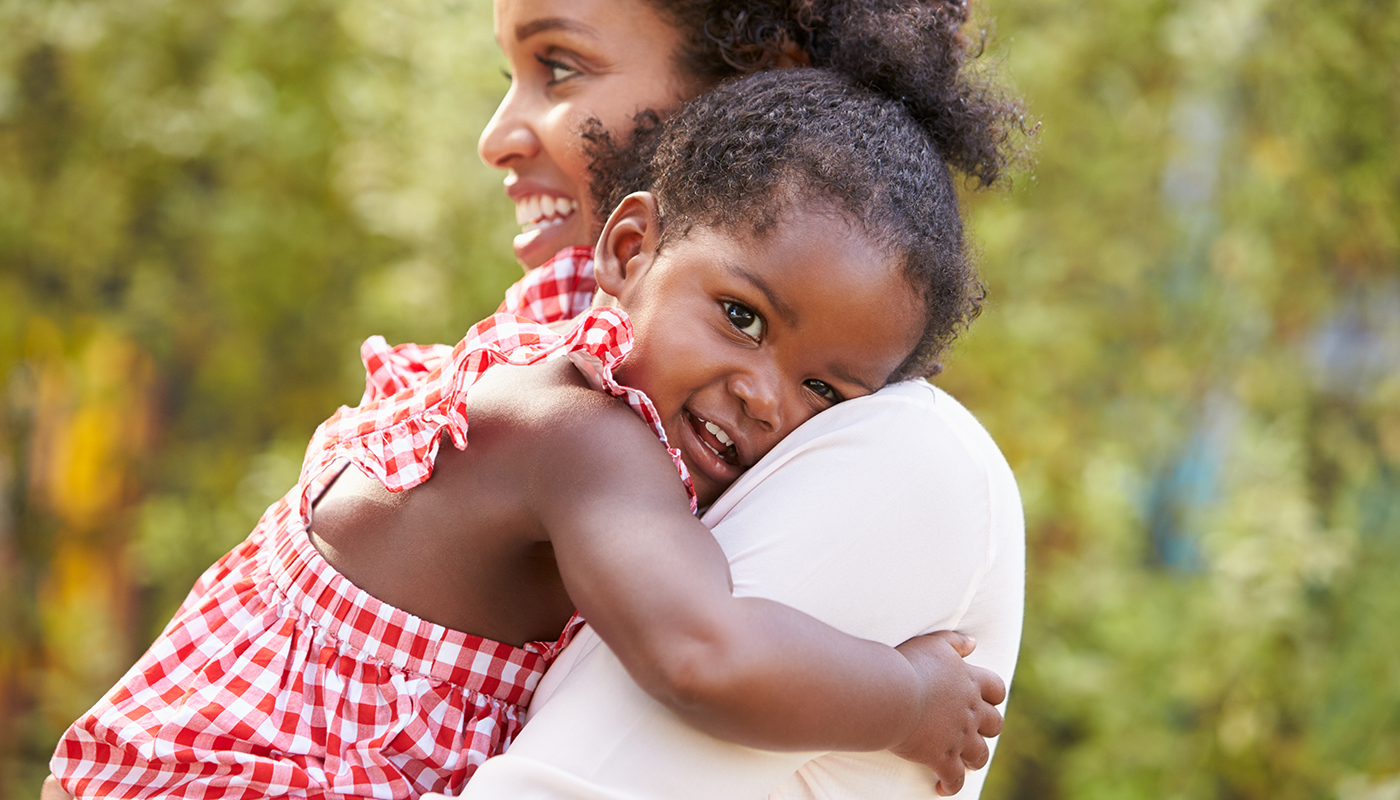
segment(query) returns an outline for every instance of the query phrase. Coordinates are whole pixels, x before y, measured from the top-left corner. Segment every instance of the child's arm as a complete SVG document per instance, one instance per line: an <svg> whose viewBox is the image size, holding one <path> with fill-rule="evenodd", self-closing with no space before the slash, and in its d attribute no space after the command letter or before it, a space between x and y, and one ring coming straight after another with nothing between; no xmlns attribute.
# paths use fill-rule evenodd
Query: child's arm
<svg viewBox="0 0 1400 800"><path fill-rule="evenodd" d="M965 665L954 646L957 637L924 637L896 649L850 637L786 606L760 599L732 597L726 559L709 531L687 512L687 499L668 457L647 428L626 408L607 397L582 389L558 396L559 409L536 409L545 445L519 451L539 521L549 533L569 595L641 687L698 728L728 740L769 749L894 750L905 757L934 767L948 788L960 786L963 763L981 767L988 754L982 736L999 733L1001 720L992 705L1004 697L1001 681L991 673Z"/></svg>

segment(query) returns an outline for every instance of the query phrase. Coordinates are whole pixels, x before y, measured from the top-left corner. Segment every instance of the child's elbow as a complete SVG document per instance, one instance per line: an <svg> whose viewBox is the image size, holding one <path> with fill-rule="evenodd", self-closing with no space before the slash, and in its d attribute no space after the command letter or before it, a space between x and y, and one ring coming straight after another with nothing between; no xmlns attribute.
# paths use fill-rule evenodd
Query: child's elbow
<svg viewBox="0 0 1400 800"><path fill-rule="evenodd" d="M753 689L752 681L739 650L722 635L688 640L672 647L665 657L658 660L652 678L644 688L656 700L689 721L710 717L716 712L722 712L741 699L746 689Z"/></svg>

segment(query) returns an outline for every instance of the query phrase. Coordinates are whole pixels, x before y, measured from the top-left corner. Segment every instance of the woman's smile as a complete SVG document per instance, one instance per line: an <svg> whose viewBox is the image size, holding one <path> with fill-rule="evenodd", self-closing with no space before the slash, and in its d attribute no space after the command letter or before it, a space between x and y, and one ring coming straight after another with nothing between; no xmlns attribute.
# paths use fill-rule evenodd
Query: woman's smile
<svg viewBox="0 0 1400 800"><path fill-rule="evenodd" d="M479 141L479 154L486 164L507 170L505 191L515 205L517 223L522 227L513 244L516 257L527 269L537 267L564 247L594 244L600 222L594 218L590 188L590 162L579 135L586 121L599 120L605 129L626 136L639 110L672 108L698 89L693 80L678 73L675 55L681 43L680 33L650 5L639 0L497 0L495 13L497 41L509 65L510 87Z"/></svg>
<svg viewBox="0 0 1400 800"><path fill-rule="evenodd" d="M546 195L533 195L516 201L516 222L527 233L550 226L561 224L579 208L578 201L569 198Z"/></svg>
<svg viewBox="0 0 1400 800"><path fill-rule="evenodd" d="M520 181L513 170L506 180L507 193L515 203L516 221L522 231L514 237L513 246L518 260L527 267L541 263L555 253L579 240L587 240L590 215L580 212L582 206L578 200L552 189L542 190L533 182Z"/></svg>

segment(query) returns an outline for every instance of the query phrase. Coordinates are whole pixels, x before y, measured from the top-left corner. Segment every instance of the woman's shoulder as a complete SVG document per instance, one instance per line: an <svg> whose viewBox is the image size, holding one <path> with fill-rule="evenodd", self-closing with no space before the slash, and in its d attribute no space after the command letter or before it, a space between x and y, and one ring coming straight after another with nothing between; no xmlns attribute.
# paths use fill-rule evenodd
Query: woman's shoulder
<svg viewBox="0 0 1400 800"><path fill-rule="evenodd" d="M1010 470L998 446L977 417L949 393L923 380L912 380L890 385L871 395L846 401L818 415L796 431L782 444L791 454L816 449L828 450L839 449L846 458L870 461L877 473L907 467L909 462L916 464L950 463L973 467L978 473L1005 472L1009 478Z"/></svg>
<svg viewBox="0 0 1400 800"><path fill-rule="evenodd" d="M1020 500L1013 476L998 448L973 415L949 394L923 382L906 382L840 404L814 417L741 477L702 517L731 559L736 593L776 599L837 626L893 645L921 631L956 627L980 590L1015 591L1023 526Z"/></svg>
<svg viewBox="0 0 1400 800"><path fill-rule="evenodd" d="M888 386L873 395L846 401L810 419L744 475L708 510L704 520L712 526L734 515L750 517L765 508L802 509L815 515L808 525L865 531L865 543L888 541L901 548L913 542L925 547L930 529L954 533L957 547L1014 539L1020 527L1021 503L1014 477L1002 453L977 419L951 395L921 380Z"/></svg>

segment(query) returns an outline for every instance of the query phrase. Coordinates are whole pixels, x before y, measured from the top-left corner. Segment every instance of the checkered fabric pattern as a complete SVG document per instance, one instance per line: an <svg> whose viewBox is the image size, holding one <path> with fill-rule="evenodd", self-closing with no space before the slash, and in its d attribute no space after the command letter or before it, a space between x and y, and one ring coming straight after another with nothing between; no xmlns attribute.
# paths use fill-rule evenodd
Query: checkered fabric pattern
<svg viewBox="0 0 1400 800"><path fill-rule="evenodd" d="M526 705L546 666L578 626L553 643L532 643L520 649L432 624L372 598L335 571L313 547L295 510L299 487L267 511L250 541L210 569L219 574L204 595L185 604L152 647L113 690L63 735L50 766L75 797L265 798L273 796L411 798L429 791L456 792L488 756L500 752L520 730Z"/></svg>
<svg viewBox="0 0 1400 800"><path fill-rule="evenodd" d="M378 337L365 344L368 402L355 409L342 409L316 431L299 484L267 511L250 537L208 570L151 649L100 702L69 729L59 743L50 766L66 789L78 797L263 798L268 796L410 798L429 792L457 793L487 756L501 752L520 730L526 705L544 669L582 623L576 617L558 641L513 647L435 625L379 601L338 574L316 551L306 534L307 511L335 475L352 461L398 492L430 477L439 435L445 429L456 447L467 445L466 391L492 363L528 364L568 356L602 389L628 402L666 443L655 409L641 392L617 385L610 372L631 348L631 327L617 309L593 309L564 336L514 315L499 314L481 322L454 348L390 348ZM682 478L691 487L678 453L671 451Z"/></svg>
<svg viewBox="0 0 1400 800"><path fill-rule="evenodd" d="M542 266L530 272L508 290L498 313L511 313L540 323L549 324L570 319L582 313L590 307L597 289L592 248L575 246L560 251Z"/></svg>
<svg viewBox="0 0 1400 800"><path fill-rule="evenodd" d="M475 325L445 360L438 350L430 354L439 364L417 381L402 376L417 374L401 365L416 354L390 348L382 337L372 337L361 347L368 374L367 397L403 383L407 388L352 409L343 408L320 426L312 440L302 474L304 485L323 473L337 460L351 458L390 490L396 492L416 486L430 477L442 433L446 430L457 449L466 448L468 423L466 409L466 390L493 364L529 365L568 355L597 388L623 400L647 423L666 447L690 494L693 512L696 498L679 450L670 447L656 409L643 392L617 384L611 372L632 349L632 330L624 312L614 308L594 308L585 313L565 336L557 334L540 324L511 314L496 314ZM303 499L303 516L309 515L310 499Z"/></svg>
<svg viewBox="0 0 1400 800"><path fill-rule="evenodd" d="M592 249L580 245L563 249L539 268L530 271L508 290L497 313L510 314L547 325L572 319L590 308L597 289ZM366 388L361 405L390 396L420 381L451 357L454 347L442 344L421 345L408 343L387 349L364 347L361 354L366 368Z"/></svg>

